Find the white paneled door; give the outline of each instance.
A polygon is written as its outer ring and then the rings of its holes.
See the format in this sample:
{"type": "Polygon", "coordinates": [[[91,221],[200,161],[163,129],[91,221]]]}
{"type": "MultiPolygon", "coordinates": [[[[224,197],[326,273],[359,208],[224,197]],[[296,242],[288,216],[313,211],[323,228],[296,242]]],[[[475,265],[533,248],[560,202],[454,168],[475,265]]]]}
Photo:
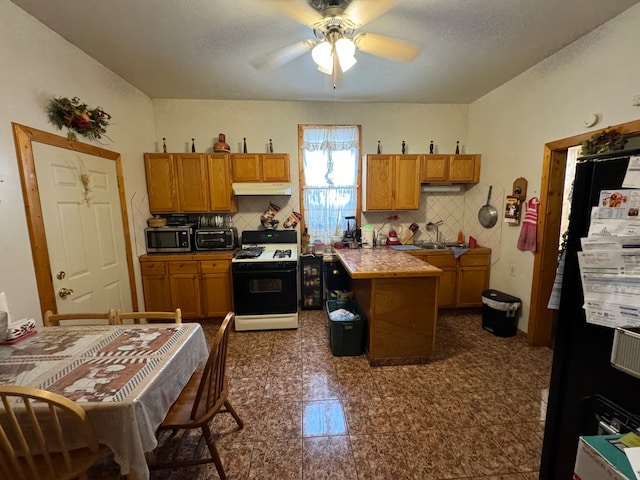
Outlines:
{"type": "Polygon", "coordinates": [[[58,313],[102,311],[112,308],[132,309],[122,214],[117,180],[116,161],[62,149],[34,142],[33,147],[45,231],[58,313]]]}

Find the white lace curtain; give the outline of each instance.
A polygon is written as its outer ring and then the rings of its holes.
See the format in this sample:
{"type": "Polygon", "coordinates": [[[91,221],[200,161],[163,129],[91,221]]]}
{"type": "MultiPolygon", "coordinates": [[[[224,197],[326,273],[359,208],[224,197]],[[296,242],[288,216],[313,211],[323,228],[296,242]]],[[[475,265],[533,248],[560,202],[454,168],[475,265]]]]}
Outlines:
{"type": "Polygon", "coordinates": [[[359,153],[359,129],[355,126],[303,126],[303,143],[301,147],[303,153],[304,183],[304,213],[307,228],[312,240],[319,239],[327,243],[335,232],[341,235],[346,227],[345,216],[355,216],[357,205],[357,177],[359,153]]]}

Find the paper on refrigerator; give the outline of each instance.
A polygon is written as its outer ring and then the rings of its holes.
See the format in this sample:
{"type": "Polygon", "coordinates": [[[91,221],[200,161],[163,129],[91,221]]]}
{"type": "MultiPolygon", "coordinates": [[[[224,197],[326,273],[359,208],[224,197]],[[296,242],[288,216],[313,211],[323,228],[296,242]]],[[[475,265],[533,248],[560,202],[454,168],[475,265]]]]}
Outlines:
{"type": "Polygon", "coordinates": [[[599,218],[599,207],[593,207],[591,213],[591,219],[588,232],[589,238],[597,236],[597,237],[610,236],[614,235],[617,236],[629,235],[634,236],[640,236],[640,218],[635,217],[631,217],[623,219],[615,218],[599,218]]]}
{"type": "Polygon", "coordinates": [[[607,327],[614,328],[626,326],[636,327],[640,326],[640,307],[631,305],[625,305],[592,300],[585,300],[584,307],[587,322],[607,327]]]}
{"type": "Polygon", "coordinates": [[[615,190],[603,190],[600,192],[598,208],[598,217],[601,219],[630,219],[639,217],[640,209],[640,190],[634,189],[617,189],[615,190]]]}
{"type": "Polygon", "coordinates": [[[601,236],[585,237],[581,238],[582,251],[597,250],[620,250],[625,249],[640,248],[640,236],[623,236],[610,235],[606,236],[601,236]]]}
{"type": "Polygon", "coordinates": [[[578,258],[584,297],[584,306],[587,322],[610,327],[634,325],[640,325],[640,248],[620,249],[614,250],[589,250],[578,252],[578,258]]]}
{"type": "Polygon", "coordinates": [[[626,188],[640,188],[640,156],[634,155],[636,156],[630,156],[626,174],[623,182],[622,186],[626,188]]]}

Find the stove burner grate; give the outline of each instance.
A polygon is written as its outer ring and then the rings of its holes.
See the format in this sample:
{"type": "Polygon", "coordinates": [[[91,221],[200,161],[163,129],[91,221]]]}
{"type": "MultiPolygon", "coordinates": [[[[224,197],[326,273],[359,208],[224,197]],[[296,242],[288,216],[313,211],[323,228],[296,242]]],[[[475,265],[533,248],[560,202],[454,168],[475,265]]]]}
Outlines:
{"type": "Polygon", "coordinates": [[[273,253],[273,258],[290,258],[292,253],[290,248],[285,250],[278,249],[273,253]]]}
{"type": "Polygon", "coordinates": [[[256,258],[260,256],[264,250],[264,247],[250,247],[248,248],[244,248],[240,250],[235,254],[235,258],[241,259],[244,258],[256,258]]]}

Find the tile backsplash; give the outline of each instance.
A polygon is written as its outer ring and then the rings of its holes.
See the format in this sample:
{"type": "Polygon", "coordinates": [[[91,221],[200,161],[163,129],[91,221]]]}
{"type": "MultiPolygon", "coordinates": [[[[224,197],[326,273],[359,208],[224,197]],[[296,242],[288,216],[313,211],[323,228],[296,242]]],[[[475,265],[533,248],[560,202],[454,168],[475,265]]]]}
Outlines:
{"type": "Polygon", "coordinates": [[[489,229],[482,227],[478,221],[477,215],[480,208],[486,204],[489,185],[483,184],[478,184],[470,186],[458,193],[436,193],[422,192],[419,210],[392,212],[363,212],[362,224],[371,224],[383,233],[387,233],[389,226],[388,216],[398,214],[397,225],[407,228],[413,223],[418,224],[419,228],[414,235],[414,243],[429,241],[435,240],[433,232],[428,232],[426,226],[428,222],[443,222],[439,227],[439,232],[444,241],[452,242],[457,240],[458,232],[462,230],[467,242],[470,235],[476,239],[478,244],[492,249],[492,263],[499,260],[505,192],[502,186],[494,185],[490,204],[498,210],[498,221],[495,226],[489,229]]]}
{"type": "MultiPolygon", "coordinates": [[[[440,193],[422,192],[419,210],[392,212],[364,212],[358,226],[370,224],[383,233],[387,233],[389,226],[388,216],[398,214],[397,224],[407,229],[413,222],[419,225],[414,237],[415,243],[429,241],[431,234],[426,228],[427,223],[442,220],[439,231],[446,241],[456,241],[458,233],[461,229],[467,242],[470,235],[477,239],[478,244],[492,249],[492,264],[500,258],[500,248],[503,220],[505,189],[499,185],[493,185],[492,195],[490,204],[498,210],[498,221],[494,227],[488,229],[481,226],[478,221],[477,216],[479,209],[486,204],[489,185],[481,183],[464,187],[460,193],[440,193]]],[[[292,211],[300,211],[298,190],[292,185],[293,190],[291,196],[245,196],[237,197],[239,212],[233,215],[232,223],[239,231],[248,230],[260,229],[260,217],[272,201],[281,208],[275,218],[282,224],[292,211]]],[[[333,232],[327,232],[326,242],[333,232]]]]}

